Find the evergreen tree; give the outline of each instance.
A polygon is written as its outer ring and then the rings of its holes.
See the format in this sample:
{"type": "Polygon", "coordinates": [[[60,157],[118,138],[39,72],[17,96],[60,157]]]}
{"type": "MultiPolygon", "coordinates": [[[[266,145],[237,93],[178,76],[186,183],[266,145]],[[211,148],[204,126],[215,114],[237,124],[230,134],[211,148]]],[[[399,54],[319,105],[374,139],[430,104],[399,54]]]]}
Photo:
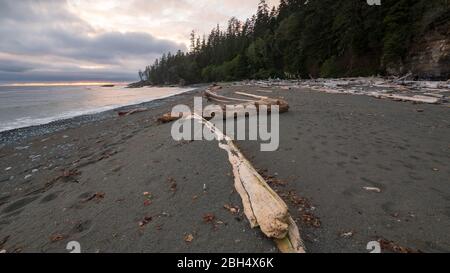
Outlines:
{"type": "Polygon", "coordinates": [[[330,77],[349,76],[366,76],[385,72],[392,68],[401,67],[414,41],[418,39],[435,24],[449,26],[450,16],[449,0],[428,1],[424,0],[413,1],[407,0],[383,0],[381,6],[368,6],[366,0],[348,0],[344,1],[324,0],[280,0],[279,7],[268,7],[266,0],[261,0],[254,15],[242,22],[232,17],[223,31],[218,24],[208,35],[201,38],[193,30],[190,35],[190,51],[186,53],[179,51],[175,54],[170,53],[164,54],[151,65],[138,73],[140,79],[155,84],[170,84],[267,78],[272,77],[288,78],[316,76],[330,77]]]}

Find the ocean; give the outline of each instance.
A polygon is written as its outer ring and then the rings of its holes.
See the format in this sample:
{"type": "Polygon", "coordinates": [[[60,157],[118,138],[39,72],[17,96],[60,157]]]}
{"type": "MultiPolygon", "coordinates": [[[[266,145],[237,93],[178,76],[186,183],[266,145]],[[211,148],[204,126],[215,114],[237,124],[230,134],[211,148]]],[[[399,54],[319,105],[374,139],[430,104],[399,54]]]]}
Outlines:
{"type": "Polygon", "coordinates": [[[125,84],[120,84],[113,87],[102,87],[93,85],[75,86],[0,86],[0,132],[20,128],[37,125],[46,124],[56,120],[66,119],[81,115],[97,113],[129,105],[137,104],[167,97],[183,93],[192,90],[187,88],[171,88],[149,87],[134,89],[125,88],[125,84]]]}

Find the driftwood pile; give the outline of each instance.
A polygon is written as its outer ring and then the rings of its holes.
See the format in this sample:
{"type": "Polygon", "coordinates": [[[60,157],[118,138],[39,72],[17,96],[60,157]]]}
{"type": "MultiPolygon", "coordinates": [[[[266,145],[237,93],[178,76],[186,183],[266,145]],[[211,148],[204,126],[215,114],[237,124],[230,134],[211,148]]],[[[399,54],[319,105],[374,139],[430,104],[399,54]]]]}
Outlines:
{"type": "Polygon", "coordinates": [[[244,106],[255,106],[258,112],[262,106],[267,107],[268,112],[270,113],[273,106],[279,106],[279,113],[284,113],[289,111],[289,104],[285,100],[281,99],[276,99],[270,98],[266,96],[260,96],[246,93],[242,92],[234,92],[238,95],[248,97],[253,99],[245,99],[235,98],[219,95],[214,91],[216,91],[222,88],[219,86],[212,86],[206,90],[204,95],[208,100],[220,105],[221,105],[223,111],[226,112],[226,105],[234,104],[234,105],[238,104],[244,106]]]}
{"type": "MultiPolygon", "coordinates": [[[[237,115],[236,110],[244,110],[250,106],[255,106],[257,114],[263,107],[268,110],[267,111],[268,114],[272,111],[274,106],[277,106],[279,113],[285,113],[289,111],[289,106],[288,102],[283,99],[279,98],[276,99],[265,96],[260,96],[246,93],[242,92],[235,92],[235,94],[249,98],[250,99],[235,98],[216,94],[218,90],[222,89],[222,87],[217,85],[212,85],[204,92],[204,96],[208,101],[213,102],[222,109],[224,119],[227,118],[227,115],[237,115]],[[235,107],[232,113],[228,113],[228,109],[227,106],[242,106],[240,107],[235,107]]],[[[180,114],[174,116],[172,113],[167,113],[158,118],[158,122],[163,123],[169,123],[177,120],[190,114],[186,113],[180,114]]],[[[214,117],[214,111],[210,112],[203,112],[203,118],[209,121],[214,117]]]]}
{"type": "Polygon", "coordinates": [[[438,104],[447,103],[450,92],[450,81],[416,81],[410,80],[411,75],[409,74],[402,77],[394,78],[381,78],[377,77],[359,78],[323,79],[291,80],[278,80],[256,81],[234,83],[238,86],[258,86],[263,88],[272,87],[277,87],[284,90],[303,89],[305,88],[321,92],[337,94],[365,95],[383,99],[389,99],[397,101],[409,101],[415,103],[438,104]]]}

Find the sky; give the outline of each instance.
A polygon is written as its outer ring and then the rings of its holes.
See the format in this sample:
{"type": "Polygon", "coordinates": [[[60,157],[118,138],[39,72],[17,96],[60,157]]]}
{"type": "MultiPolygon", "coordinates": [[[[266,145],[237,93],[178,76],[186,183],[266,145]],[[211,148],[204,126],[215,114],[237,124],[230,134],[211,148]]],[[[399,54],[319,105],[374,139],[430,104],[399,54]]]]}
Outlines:
{"type": "MultiPolygon", "coordinates": [[[[164,52],[181,50],[187,51],[190,33],[193,29],[200,34],[206,34],[219,23],[224,26],[233,15],[242,21],[255,13],[259,0],[86,0],[0,0],[0,82],[36,82],[107,81],[132,81],[138,79],[137,71],[150,64],[164,52]]],[[[269,5],[276,5],[279,0],[268,0],[269,5]]]]}

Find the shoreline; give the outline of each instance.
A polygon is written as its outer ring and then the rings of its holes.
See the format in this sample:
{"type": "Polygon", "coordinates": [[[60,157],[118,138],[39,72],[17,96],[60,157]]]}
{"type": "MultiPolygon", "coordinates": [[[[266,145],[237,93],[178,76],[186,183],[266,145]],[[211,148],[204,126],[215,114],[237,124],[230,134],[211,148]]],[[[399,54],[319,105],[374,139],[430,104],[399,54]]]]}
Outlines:
{"type": "Polygon", "coordinates": [[[58,119],[45,124],[34,125],[8,130],[0,132],[0,148],[1,148],[7,145],[12,145],[26,140],[33,137],[37,137],[71,128],[76,128],[86,123],[96,122],[117,116],[117,111],[124,111],[135,108],[144,107],[151,108],[160,106],[171,101],[172,98],[197,92],[205,85],[194,85],[183,87],[184,88],[194,88],[192,90],[169,96],[144,102],[122,106],[115,108],[90,114],[83,114],[68,118],[58,119]]]}

